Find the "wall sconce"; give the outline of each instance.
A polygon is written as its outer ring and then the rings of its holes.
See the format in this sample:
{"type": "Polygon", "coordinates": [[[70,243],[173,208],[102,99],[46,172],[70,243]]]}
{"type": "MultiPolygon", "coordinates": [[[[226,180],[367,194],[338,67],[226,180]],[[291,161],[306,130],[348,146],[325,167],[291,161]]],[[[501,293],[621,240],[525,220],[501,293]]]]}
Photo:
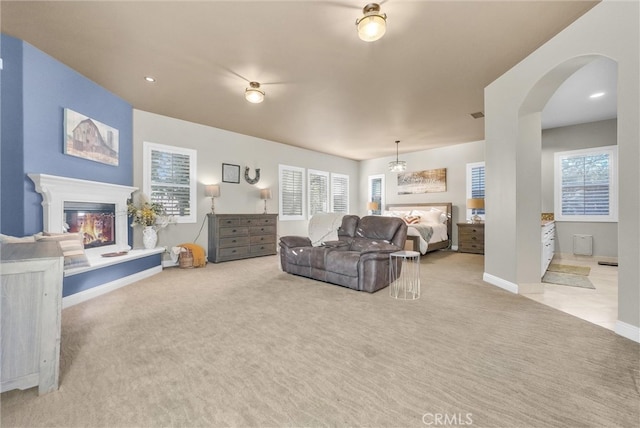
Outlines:
{"type": "MultiPolygon", "coordinates": [[[[368,202],[367,204],[367,208],[368,210],[373,212],[378,210],[379,206],[378,202],[368,202]]],[[[373,213],[372,214],[373,216],[373,213]]]]}
{"type": "Polygon", "coordinates": [[[220,196],[220,186],[216,184],[214,185],[206,185],[205,188],[205,194],[207,197],[211,197],[211,214],[215,214],[214,205],[214,200],[215,198],[220,196]]]}
{"type": "Polygon", "coordinates": [[[484,209],[484,199],[482,198],[473,198],[467,200],[467,208],[472,209],[473,216],[472,219],[472,223],[476,224],[481,222],[482,221],[481,217],[477,214],[477,210],[480,209],[484,209]]]}
{"type": "Polygon", "coordinates": [[[267,189],[261,189],[260,192],[260,199],[264,200],[264,210],[263,214],[267,214],[267,200],[273,199],[272,198],[272,194],[270,189],[266,188],[267,189]]]}

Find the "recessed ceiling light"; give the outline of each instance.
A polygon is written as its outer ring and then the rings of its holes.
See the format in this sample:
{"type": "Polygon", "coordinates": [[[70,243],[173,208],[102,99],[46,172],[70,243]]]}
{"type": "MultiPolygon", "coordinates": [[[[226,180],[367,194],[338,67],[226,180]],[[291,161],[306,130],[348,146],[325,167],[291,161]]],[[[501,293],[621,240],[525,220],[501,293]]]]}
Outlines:
{"type": "Polygon", "coordinates": [[[592,99],[601,97],[605,95],[605,92],[598,92],[593,94],[588,98],[592,98],[592,99]]]}
{"type": "Polygon", "coordinates": [[[152,82],[150,83],[156,82],[156,79],[154,77],[150,76],[145,76],[144,79],[148,82],[152,82]]]}

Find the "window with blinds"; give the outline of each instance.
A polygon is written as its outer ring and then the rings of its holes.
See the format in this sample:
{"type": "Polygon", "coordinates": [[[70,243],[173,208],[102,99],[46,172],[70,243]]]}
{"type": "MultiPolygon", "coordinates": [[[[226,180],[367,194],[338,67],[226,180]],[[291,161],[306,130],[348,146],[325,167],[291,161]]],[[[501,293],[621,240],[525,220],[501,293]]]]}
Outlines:
{"type": "MultiPolygon", "coordinates": [[[[466,167],[467,171],[467,199],[474,199],[478,198],[483,199],[485,198],[485,162],[468,163],[466,167]]],[[[485,208],[472,210],[467,208],[467,218],[471,218],[475,214],[476,214],[483,218],[485,214],[485,208]]]]}
{"type": "Polygon", "coordinates": [[[313,170],[309,169],[308,172],[308,184],[309,204],[308,211],[310,217],[319,212],[329,212],[329,174],[328,172],[313,170]]]}
{"type": "Polygon", "coordinates": [[[554,154],[555,167],[554,186],[555,193],[554,218],[560,221],[617,221],[617,146],[612,146],[564,152],[558,152],[554,154]]]}
{"type": "Polygon", "coordinates": [[[305,172],[304,168],[283,165],[279,165],[279,220],[303,220],[306,218],[305,207],[305,172]]]}
{"type": "Polygon", "coordinates": [[[379,175],[375,175],[369,176],[368,180],[369,184],[369,202],[373,202],[377,204],[377,209],[368,211],[373,215],[381,215],[384,208],[384,181],[385,177],[384,173],[379,175]]]}
{"type": "Polygon", "coordinates": [[[196,187],[196,151],[177,147],[144,142],[143,147],[144,156],[143,173],[143,184],[144,192],[152,202],[160,203],[164,208],[166,214],[173,216],[180,223],[190,223],[196,221],[195,191],[196,187]]]}
{"type": "Polygon", "coordinates": [[[335,213],[343,213],[347,214],[349,211],[349,176],[343,174],[331,173],[331,199],[332,205],[331,210],[335,213]]]}

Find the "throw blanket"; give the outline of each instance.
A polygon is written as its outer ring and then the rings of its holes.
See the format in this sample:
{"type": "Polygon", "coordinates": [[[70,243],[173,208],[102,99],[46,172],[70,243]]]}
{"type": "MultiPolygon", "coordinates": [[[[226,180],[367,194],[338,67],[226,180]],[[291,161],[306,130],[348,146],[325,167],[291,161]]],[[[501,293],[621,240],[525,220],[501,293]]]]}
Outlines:
{"type": "Polygon", "coordinates": [[[410,227],[412,227],[416,229],[420,234],[423,239],[428,243],[431,238],[433,234],[433,227],[430,226],[423,223],[418,223],[416,224],[411,224],[410,227]]]}
{"type": "Polygon", "coordinates": [[[338,213],[317,213],[312,216],[309,222],[308,228],[309,236],[313,246],[320,246],[325,242],[338,240],[338,230],[341,225],[344,214],[338,213]]]}
{"type": "Polygon", "coordinates": [[[184,243],[177,246],[180,247],[186,248],[192,251],[191,252],[193,257],[193,268],[200,267],[204,267],[207,263],[205,255],[205,251],[204,248],[196,244],[190,243],[184,243]]]}

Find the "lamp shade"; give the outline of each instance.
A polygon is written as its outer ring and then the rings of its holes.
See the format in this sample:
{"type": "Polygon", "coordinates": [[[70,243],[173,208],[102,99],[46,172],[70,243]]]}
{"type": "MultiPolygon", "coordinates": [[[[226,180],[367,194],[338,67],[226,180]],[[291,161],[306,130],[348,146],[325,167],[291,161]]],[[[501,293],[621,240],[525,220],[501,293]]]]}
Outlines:
{"type": "Polygon", "coordinates": [[[264,200],[268,200],[272,199],[272,194],[270,189],[268,188],[264,189],[261,189],[260,192],[260,199],[264,200]]]}
{"type": "Polygon", "coordinates": [[[376,202],[369,202],[367,205],[367,209],[371,211],[377,211],[379,206],[380,205],[376,202]]]}
{"type": "Polygon", "coordinates": [[[484,198],[472,198],[467,200],[467,208],[472,209],[483,209],[484,207],[484,198]]]}
{"type": "Polygon", "coordinates": [[[219,197],[220,195],[220,186],[218,185],[206,185],[205,188],[205,195],[208,197],[219,197]]]}

